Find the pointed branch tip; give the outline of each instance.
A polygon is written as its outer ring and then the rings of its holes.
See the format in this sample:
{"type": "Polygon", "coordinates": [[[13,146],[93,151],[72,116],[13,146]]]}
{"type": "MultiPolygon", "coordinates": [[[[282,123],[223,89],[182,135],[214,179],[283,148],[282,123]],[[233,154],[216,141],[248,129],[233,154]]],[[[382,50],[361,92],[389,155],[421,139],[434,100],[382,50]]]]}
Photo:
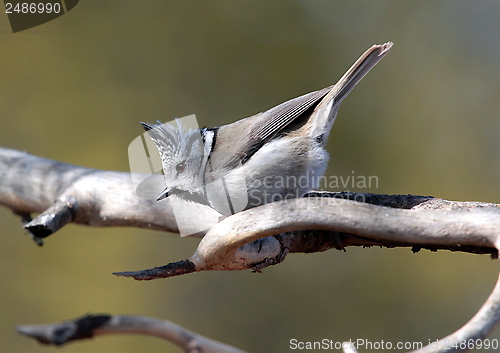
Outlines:
{"type": "Polygon", "coordinates": [[[136,271],[132,271],[116,272],[112,274],[114,275],[124,277],[130,277],[136,280],[150,280],[154,279],[165,278],[196,272],[197,270],[193,262],[189,260],[183,260],[176,262],[170,263],[166,265],[149,269],[136,271]]]}

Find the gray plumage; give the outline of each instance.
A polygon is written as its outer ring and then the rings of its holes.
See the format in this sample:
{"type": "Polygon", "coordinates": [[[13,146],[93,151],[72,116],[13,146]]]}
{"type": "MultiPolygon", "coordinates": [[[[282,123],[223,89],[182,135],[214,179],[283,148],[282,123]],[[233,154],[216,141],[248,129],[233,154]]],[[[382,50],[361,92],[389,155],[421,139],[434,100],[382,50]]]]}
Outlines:
{"type": "Polygon", "coordinates": [[[325,172],[328,160],[328,155],[324,147],[341,102],[356,85],[386,54],[393,45],[389,43],[373,46],[363,54],[335,85],[304,95],[281,104],[269,110],[218,128],[187,129],[177,120],[176,125],[164,124],[150,125],[142,123],[159,150],[164,172],[166,188],[159,199],[172,195],[191,201],[208,205],[225,215],[267,203],[288,198],[300,197],[318,186],[318,180],[325,172]]]}

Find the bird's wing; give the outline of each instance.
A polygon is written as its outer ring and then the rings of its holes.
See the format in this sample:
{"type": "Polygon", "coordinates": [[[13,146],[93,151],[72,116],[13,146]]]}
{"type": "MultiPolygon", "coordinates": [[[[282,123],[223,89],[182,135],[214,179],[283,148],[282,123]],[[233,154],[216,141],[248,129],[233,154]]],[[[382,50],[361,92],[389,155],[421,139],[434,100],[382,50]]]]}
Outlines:
{"type": "Polygon", "coordinates": [[[228,125],[222,126],[218,131],[214,148],[208,168],[212,171],[229,171],[241,164],[247,161],[266,143],[282,132],[289,125],[298,119],[311,114],[312,110],[330,90],[331,86],[321,90],[309,93],[281,104],[266,111],[228,125]]]}
{"type": "Polygon", "coordinates": [[[222,171],[228,171],[249,160],[262,146],[282,132],[291,124],[302,118],[308,118],[314,115],[315,122],[311,136],[327,136],[340,103],[357,84],[385,55],[392,46],[391,42],[380,45],[375,45],[368,49],[351,67],[336,84],[314,92],[309,93],[281,104],[264,112],[228,125],[223,126],[219,129],[217,138],[214,147],[214,151],[221,154],[211,159],[209,168],[218,174],[222,171]]]}
{"type": "Polygon", "coordinates": [[[331,86],[321,90],[309,93],[281,104],[265,112],[261,113],[259,121],[252,129],[251,138],[254,142],[262,142],[264,143],[273,138],[278,134],[283,131],[284,128],[297,119],[314,106],[324,97],[328,94],[332,87],[331,86]]]}

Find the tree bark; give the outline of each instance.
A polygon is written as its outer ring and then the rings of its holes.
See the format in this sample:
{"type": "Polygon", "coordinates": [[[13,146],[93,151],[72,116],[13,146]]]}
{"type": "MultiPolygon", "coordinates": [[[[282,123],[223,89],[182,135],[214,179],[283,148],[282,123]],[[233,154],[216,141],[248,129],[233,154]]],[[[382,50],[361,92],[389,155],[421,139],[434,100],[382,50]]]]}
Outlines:
{"type": "MultiPolygon", "coordinates": [[[[496,259],[500,245],[500,205],[480,202],[456,202],[425,196],[311,192],[306,197],[267,204],[238,213],[222,219],[207,231],[198,232],[197,236],[204,236],[192,257],[148,270],[116,273],[118,275],[143,280],[168,277],[206,270],[238,270],[251,269],[259,271],[268,266],[280,263],[291,252],[319,252],[334,248],[344,251],[346,246],[360,246],[411,247],[413,251],[442,249],[492,255],[496,259]]],[[[42,158],[18,151],[0,148],[0,202],[21,217],[25,227],[40,246],[43,239],[70,222],[93,226],[130,226],[174,232],[179,232],[172,208],[169,204],[137,196],[129,173],[105,171],[79,167],[42,158]],[[41,213],[32,220],[31,213],[41,213]]],[[[171,324],[153,318],[113,316],[88,317],[61,324],[19,327],[19,332],[36,338],[43,343],[61,344],[73,339],[80,339],[103,333],[118,332],[144,333],[159,336],[178,344],[187,352],[238,352],[242,351],[202,337],[171,324]]],[[[464,352],[470,349],[459,344],[464,341],[483,339],[497,327],[500,321],[500,278],[490,297],[474,317],[460,329],[438,342],[413,352],[424,353],[464,352]]],[[[151,176],[152,186],[162,190],[161,176],[151,176]]],[[[355,352],[355,347],[346,347],[344,352],[355,352]]],[[[204,212],[215,212],[207,207],[204,212]]]]}

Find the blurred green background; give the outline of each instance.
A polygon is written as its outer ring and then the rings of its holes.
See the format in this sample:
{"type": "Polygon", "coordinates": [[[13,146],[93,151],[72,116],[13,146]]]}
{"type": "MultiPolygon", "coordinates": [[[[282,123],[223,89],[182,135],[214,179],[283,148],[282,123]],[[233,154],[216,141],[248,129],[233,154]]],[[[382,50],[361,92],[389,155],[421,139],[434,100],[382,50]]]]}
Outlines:
{"type": "MultiPolygon", "coordinates": [[[[500,2],[492,1],[405,1],[251,0],[229,1],[82,1],[71,12],[47,24],[12,35],[5,13],[0,16],[0,145],[57,160],[93,168],[128,171],[127,145],[142,132],[139,121],[167,120],[195,113],[200,124],[214,126],[249,116],[300,95],[333,84],[371,44],[395,41],[393,49],[344,101],[329,140],[331,158],[328,175],[346,176],[353,175],[378,176],[378,188],[350,191],[431,195],[452,200],[500,201],[500,2]]],[[[4,207],[0,211],[2,230],[0,253],[0,351],[7,353],[52,351],[14,333],[15,325],[56,322],[89,313],[140,314],[171,320],[194,331],[251,352],[289,352],[290,338],[298,341],[365,339],[375,342],[421,341],[425,343],[455,331],[477,311],[494,285],[499,265],[485,256],[445,252],[412,254],[409,249],[348,249],[346,253],[335,251],[310,255],[290,255],[285,262],[262,272],[202,273],[148,282],[137,282],[110,275],[114,271],[148,268],[191,256],[198,240],[138,229],[103,229],[70,225],[47,239],[43,247],[38,249],[21,228],[19,219],[4,207]]],[[[181,352],[178,348],[159,339],[135,336],[110,336],[68,345],[60,352],[181,352]]],[[[500,339],[500,331],[490,337],[500,339]]]]}

